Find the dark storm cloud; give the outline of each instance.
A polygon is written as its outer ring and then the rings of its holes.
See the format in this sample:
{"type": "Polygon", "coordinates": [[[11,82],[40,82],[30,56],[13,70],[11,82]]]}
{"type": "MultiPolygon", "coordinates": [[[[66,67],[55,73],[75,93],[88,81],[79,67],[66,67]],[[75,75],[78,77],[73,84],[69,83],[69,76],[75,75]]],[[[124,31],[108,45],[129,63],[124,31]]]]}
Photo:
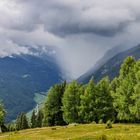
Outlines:
{"type": "Polygon", "coordinates": [[[54,24],[53,28],[47,30],[53,33],[62,37],[64,37],[68,35],[77,34],[96,34],[102,36],[110,37],[116,35],[118,33],[124,32],[123,31],[125,27],[126,27],[128,23],[125,24],[121,24],[117,26],[119,27],[111,28],[112,27],[106,28],[102,28],[102,29],[98,27],[89,27],[91,26],[83,27],[84,28],[79,27],[79,25],[64,25],[61,27],[57,28],[56,29],[54,24]]]}
{"type": "Polygon", "coordinates": [[[23,0],[16,0],[17,6],[17,8],[19,8],[19,17],[14,20],[19,20],[20,22],[14,21],[14,25],[10,25],[12,28],[31,31],[32,30],[36,28],[38,24],[42,24],[44,27],[44,29],[55,34],[56,35],[65,36],[73,34],[78,34],[85,33],[96,34],[106,36],[111,36],[123,31],[131,22],[135,22],[137,19],[137,11],[133,9],[135,5],[129,5],[131,4],[130,0],[122,2],[120,0],[116,2],[109,0],[105,0],[102,2],[97,2],[97,0],[90,1],[88,0],[83,1],[83,0],[71,0],[66,1],[62,0],[42,0],[44,1],[36,0],[29,0],[31,1],[23,0]],[[119,3],[120,1],[120,5],[118,5],[119,3]],[[122,3],[122,7],[120,6],[122,3]],[[21,8],[22,10],[21,12],[20,10],[21,8]]]}
{"type": "Polygon", "coordinates": [[[63,68],[67,68],[69,70],[72,77],[76,77],[87,71],[91,67],[95,64],[98,59],[102,57],[107,50],[115,46],[125,45],[126,46],[132,46],[140,43],[139,39],[140,33],[140,1],[138,0],[73,0],[0,0],[0,57],[2,57],[14,54],[31,54],[29,46],[36,49],[40,46],[41,50],[47,52],[47,48],[44,46],[56,46],[62,54],[58,54],[58,59],[63,68]]]}

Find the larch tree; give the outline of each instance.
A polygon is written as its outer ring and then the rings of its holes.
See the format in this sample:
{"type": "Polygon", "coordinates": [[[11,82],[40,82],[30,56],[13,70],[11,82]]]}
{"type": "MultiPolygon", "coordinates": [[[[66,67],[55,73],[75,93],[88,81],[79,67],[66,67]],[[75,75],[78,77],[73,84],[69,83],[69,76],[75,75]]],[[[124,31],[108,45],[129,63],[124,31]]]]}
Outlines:
{"type": "Polygon", "coordinates": [[[64,93],[65,89],[66,83],[63,83],[59,85],[54,85],[49,91],[45,102],[44,109],[44,119],[43,124],[46,126],[63,125],[65,124],[65,123],[63,119],[63,112],[61,108],[62,106],[62,97],[64,93]]]}
{"type": "Polygon", "coordinates": [[[93,79],[91,79],[85,88],[84,94],[79,97],[81,98],[80,105],[80,116],[83,122],[86,123],[93,122],[91,121],[96,121],[97,116],[96,111],[96,101],[95,103],[96,99],[96,95],[97,93],[95,85],[93,79]]]}
{"type": "Polygon", "coordinates": [[[79,112],[80,102],[80,96],[82,93],[80,92],[84,91],[80,89],[82,88],[80,84],[79,84],[75,81],[74,81],[68,84],[64,93],[62,101],[63,105],[62,109],[63,111],[63,116],[64,120],[67,124],[72,123],[79,123],[81,119],[80,118],[79,112]]]}

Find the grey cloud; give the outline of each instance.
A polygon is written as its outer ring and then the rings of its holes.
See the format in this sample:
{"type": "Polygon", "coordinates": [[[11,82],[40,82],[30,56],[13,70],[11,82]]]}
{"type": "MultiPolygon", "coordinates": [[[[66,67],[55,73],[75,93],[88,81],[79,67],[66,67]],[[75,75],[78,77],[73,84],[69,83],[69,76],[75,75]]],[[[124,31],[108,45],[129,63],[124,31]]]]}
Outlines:
{"type": "Polygon", "coordinates": [[[54,33],[55,34],[65,36],[65,35],[76,34],[86,33],[95,34],[106,36],[111,36],[123,31],[127,26],[130,22],[134,22],[135,18],[136,17],[131,16],[131,13],[128,13],[131,11],[120,10],[104,9],[100,9],[92,7],[89,8],[85,10],[82,9],[83,7],[80,9],[76,7],[76,8],[66,11],[61,9],[62,10],[59,9],[57,13],[53,14],[52,13],[51,19],[50,19],[48,24],[45,24],[46,30],[47,30],[54,33]]]}
{"type": "MultiPolygon", "coordinates": [[[[57,35],[63,36],[67,35],[76,34],[86,33],[95,34],[106,36],[111,36],[123,31],[127,26],[129,24],[136,21],[137,19],[138,14],[140,14],[140,12],[133,9],[137,6],[135,5],[129,5],[131,4],[130,0],[126,1],[126,0],[115,2],[110,0],[106,0],[103,2],[97,2],[97,0],[90,1],[88,0],[83,1],[83,0],[71,0],[66,1],[62,0],[42,0],[44,1],[36,0],[29,0],[31,1],[23,0],[15,0],[15,5],[7,7],[10,9],[4,9],[2,18],[3,19],[1,24],[3,24],[15,29],[31,31],[35,29],[36,29],[37,25],[40,24],[44,25],[45,29],[46,30],[53,33],[57,35]],[[11,13],[13,14],[7,15],[8,10],[11,10],[15,12],[11,13]],[[12,9],[16,8],[16,12],[12,9]],[[8,18],[4,19],[6,15],[8,18]]],[[[138,4],[140,4],[137,0],[133,0],[138,4]]]]}
{"type": "Polygon", "coordinates": [[[69,70],[71,76],[75,78],[79,76],[86,71],[95,64],[98,59],[102,57],[105,52],[109,49],[115,46],[120,46],[120,44],[131,46],[135,45],[139,43],[140,29],[139,25],[140,23],[140,0],[119,0],[115,1],[111,0],[68,0],[0,0],[0,55],[3,56],[14,54],[27,54],[31,53],[30,50],[35,49],[41,50],[47,53],[48,47],[57,46],[53,49],[59,50],[58,56],[58,60],[63,69],[69,70]]]}
{"type": "MultiPolygon", "coordinates": [[[[128,1],[124,0],[121,2],[120,0],[116,2],[110,0],[106,0],[103,2],[99,2],[96,0],[91,1],[87,0],[84,1],[80,0],[71,0],[66,1],[62,0],[46,0],[42,1],[38,0],[32,0],[28,1],[22,0],[16,0],[16,1],[21,7],[23,9],[20,20],[24,22],[22,24],[18,23],[13,26],[15,26],[14,28],[30,30],[36,28],[36,25],[41,24],[43,24],[46,30],[55,34],[56,35],[65,36],[73,34],[78,34],[85,33],[96,34],[106,36],[111,36],[123,31],[131,22],[135,22],[140,14],[139,10],[135,11],[135,6],[137,9],[137,5],[135,5],[129,0],[128,1]]],[[[137,2],[132,2],[135,3],[140,4],[137,0],[134,0],[137,2]]]]}

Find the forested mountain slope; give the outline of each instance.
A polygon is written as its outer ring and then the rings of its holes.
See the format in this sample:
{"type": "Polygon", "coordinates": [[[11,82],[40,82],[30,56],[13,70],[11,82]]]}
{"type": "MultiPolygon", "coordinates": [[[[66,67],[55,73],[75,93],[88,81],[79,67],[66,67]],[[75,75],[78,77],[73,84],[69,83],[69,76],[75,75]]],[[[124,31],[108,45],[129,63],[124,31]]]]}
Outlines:
{"type": "Polygon", "coordinates": [[[138,45],[130,49],[119,53],[111,58],[106,62],[95,70],[94,69],[88,70],[90,71],[86,73],[79,78],[78,81],[85,83],[86,83],[90,80],[92,76],[94,77],[95,81],[98,81],[105,76],[109,76],[110,78],[111,79],[112,79],[119,74],[120,65],[121,65],[124,59],[128,56],[133,56],[137,59],[140,58],[140,45],[138,45]]]}
{"type": "Polygon", "coordinates": [[[25,55],[23,56],[14,56],[10,57],[0,58],[0,99],[2,99],[7,112],[7,116],[6,120],[9,121],[15,119],[16,116],[21,112],[26,112],[33,108],[35,105],[34,96],[36,92],[40,92],[47,91],[49,87],[61,81],[61,73],[60,69],[53,59],[54,58],[50,58],[50,56],[45,56],[41,57],[39,56],[25,55]]]}

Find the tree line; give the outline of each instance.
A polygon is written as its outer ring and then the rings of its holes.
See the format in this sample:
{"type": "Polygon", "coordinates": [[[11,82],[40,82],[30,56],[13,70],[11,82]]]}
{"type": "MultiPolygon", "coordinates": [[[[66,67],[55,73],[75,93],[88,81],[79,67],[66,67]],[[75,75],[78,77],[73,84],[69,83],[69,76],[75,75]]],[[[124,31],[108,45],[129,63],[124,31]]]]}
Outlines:
{"type": "Polygon", "coordinates": [[[65,83],[58,85],[53,86],[49,91],[45,102],[44,109],[44,119],[43,123],[47,126],[57,125],[61,125],[73,123],[77,123],[106,122],[109,120],[116,122],[140,122],[140,60],[136,61],[134,57],[128,56],[124,61],[120,68],[119,75],[111,81],[106,76],[97,83],[94,82],[94,78],[91,79],[88,84],[83,84],[76,82],[78,81],[73,81],[69,83],[65,83]]]}
{"type": "Polygon", "coordinates": [[[65,125],[73,123],[89,123],[93,122],[100,123],[104,123],[109,120],[115,122],[140,122],[140,60],[136,61],[134,57],[128,56],[124,61],[120,68],[119,75],[111,81],[106,76],[97,83],[95,83],[93,78],[86,84],[78,83],[77,81],[73,81],[69,83],[64,82],[64,83],[54,85],[48,92],[47,96],[45,100],[44,105],[37,113],[34,110],[31,117],[29,122],[25,114],[23,113],[18,116],[16,122],[14,126],[10,124],[8,127],[12,130],[19,130],[28,128],[32,128],[46,126],[65,125]]]}
{"type": "Polygon", "coordinates": [[[7,131],[17,131],[25,129],[33,128],[42,127],[43,125],[42,126],[43,122],[43,114],[42,110],[39,110],[37,113],[34,109],[32,113],[30,120],[25,113],[22,113],[18,115],[16,121],[12,123],[9,123],[7,126],[7,131]]]}

